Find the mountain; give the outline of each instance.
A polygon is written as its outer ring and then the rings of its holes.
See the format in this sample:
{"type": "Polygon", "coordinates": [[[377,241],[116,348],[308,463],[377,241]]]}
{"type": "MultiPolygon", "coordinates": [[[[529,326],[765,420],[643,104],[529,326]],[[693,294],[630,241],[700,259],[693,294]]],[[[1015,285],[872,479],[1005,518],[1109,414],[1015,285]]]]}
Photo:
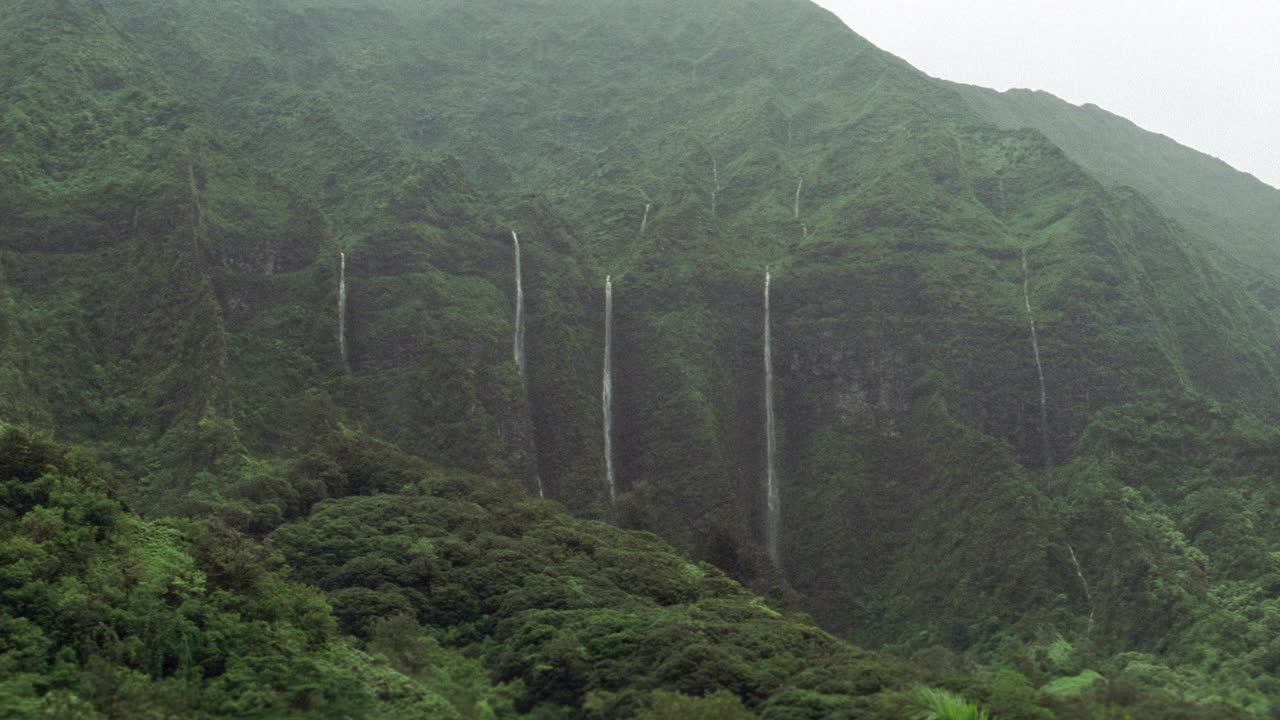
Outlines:
{"type": "MultiPolygon", "coordinates": [[[[5,516],[7,549],[47,543],[44,487],[63,450],[24,451],[34,431],[89,449],[113,467],[73,474],[110,486],[133,535],[59,504],[72,530],[106,540],[73,556],[103,559],[172,524],[170,556],[216,580],[210,552],[271,555],[266,587],[220,580],[191,601],[267,623],[273,593],[313,595],[317,622],[334,630],[298,646],[327,673],[355,675],[363,686],[253,705],[256,713],[323,714],[319,697],[347,698],[358,715],[388,682],[417,698],[443,693],[464,716],[483,703],[494,716],[637,716],[702,695],[722,710],[771,717],[902,717],[912,683],[945,684],[1012,717],[1206,716],[1265,711],[1275,701],[1276,453],[1280,328],[1221,238],[1174,217],[1159,194],[1121,187],[1039,131],[998,127],[965,94],[874,48],[829,14],[801,0],[500,3],[452,0],[264,0],[254,3],[16,0],[0,10],[0,270],[0,419],[15,424],[11,494],[26,499],[5,516]],[[775,562],[767,538],[764,304],[765,267],[772,271],[770,312],[780,539],[775,562]],[[601,404],[605,275],[613,278],[613,448],[619,497],[609,501],[601,404]],[[397,676],[367,669],[384,653],[397,676]]],[[[224,682],[235,649],[140,661],[111,642],[108,669],[176,689],[224,682]]],[[[44,678],[65,647],[79,659],[59,683],[25,678],[20,702],[79,693],[112,714],[75,674],[101,651],[50,633],[63,616],[43,615],[44,678]]],[[[233,716],[264,683],[283,693],[300,673],[270,655],[236,671],[240,689],[190,711],[233,716]]],[[[116,599],[133,581],[97,578],[68,559],[6,594],[13,624],[30,614],[27,585],[67,577],[116,599]]],[[[132,619],[110,632],[158,648],[132,619]]],[[[214,642],[202,618],[189,642],[214,642]]]]}
{"type": "Polygon", "coordinates": [[[1009,129],[1032,128],[1040,131],[1089,172],[1107,184],[1133,187],[1150,199],[1170,218],[1250,263],[1255,263],[1274,273],[1280,265],[1280,191],[1208,155],[1182,145],[1165,136],[1144,130],[1130,121],[1091,104],[1075,106],[1048,93],[1018,89],[1000,92],[970,85],[952,84],[979,115],[997,126],[1009,129]]]}

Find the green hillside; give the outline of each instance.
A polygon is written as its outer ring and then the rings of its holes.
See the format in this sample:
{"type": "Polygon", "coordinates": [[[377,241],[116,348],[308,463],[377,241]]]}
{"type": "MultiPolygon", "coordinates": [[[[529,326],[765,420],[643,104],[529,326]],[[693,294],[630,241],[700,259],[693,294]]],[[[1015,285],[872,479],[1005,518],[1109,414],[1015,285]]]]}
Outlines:
{"type": "Polygon", "coordinates": [[[474,0],[167,0],[14,0],[0,8],[0,419],[9,422],[4,549],[16,564],[2,587],[6,628],[3,712],[93,717],[402,716],[906,718],[922,684],[946,688],[1007,718],[1248,717],[1280,703],[1278,614],[1280,331],[1257,282],[1218,247],[1246,254],[1221,217],[1257,218],[1254,195],[1224,186],[1197,222],[1170,210],[1168,189],[1192,182],[1139,154],[1124,163],[1165,183],[1128,189],[1052,133],[1020,129],[860,39],[831,15],[802,0],[478,3],[474,0]],[[766,552],[764,268],[769,268],[780,525],[778,562],[766,552]],[[601,400],[605,275],[613,277],[613,448],[619,497],[608,499],[601,400]],[[88,635],[64,630],[70,614],[120,609],[88,635]],[[517,364],[515,232],[519,236],[525,363],[517,364]],[[250,654],[243,645],[256,622],[281,635],[250,654]],[[190,625],[179,639],[154,632],[180,615],[190,625]]]}
{"type": "Polygon", "coordinates": [[[1128,120],[1093,105],[1075,106],[1042,91],[1012,90],[1003,93],[979,87],[955,84],[954,88],[988,121],[1004,129],[1033,128],[1042,132],[1084,168],[1107,184],[1131,186],[1146,195],[1166,214],[1194,232],[1250,263],[1258,263],[1273,274],[1280,266],[1280,191],[1210,156],[1184,146],[1167,137],[1144,130],[1128,120]]]}

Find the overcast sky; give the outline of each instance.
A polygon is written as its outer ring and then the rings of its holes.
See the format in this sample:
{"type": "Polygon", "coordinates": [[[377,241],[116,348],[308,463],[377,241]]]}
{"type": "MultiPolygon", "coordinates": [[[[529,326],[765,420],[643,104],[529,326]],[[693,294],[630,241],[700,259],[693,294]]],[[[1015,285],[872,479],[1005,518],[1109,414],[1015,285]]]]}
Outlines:
{"type": "Polygon", "coordinates": [[[1015,87],[1045,90],[1076,104],[1092,102],[1144,127],[1219,158],[1280,188],[1280,0],[1004,0],[816,0],[868,40],[933,76],[1003,90],[1015,87]]]}

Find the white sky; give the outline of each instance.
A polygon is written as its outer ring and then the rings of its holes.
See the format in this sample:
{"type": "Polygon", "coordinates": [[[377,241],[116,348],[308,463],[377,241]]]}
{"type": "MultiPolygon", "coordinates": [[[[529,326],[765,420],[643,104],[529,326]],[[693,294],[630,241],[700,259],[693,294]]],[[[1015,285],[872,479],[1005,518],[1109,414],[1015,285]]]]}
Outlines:
{"type": "Polygon", "coordinates": [[[1189,146],[1217,157],[1280,188],[1280,0],[1046,0],[816,0],[818,4],[839,15],[855,32],[932,76],[1004,90],[1013,87],[1045,90],[1076,104],[1091,102],[1189,146]]]}

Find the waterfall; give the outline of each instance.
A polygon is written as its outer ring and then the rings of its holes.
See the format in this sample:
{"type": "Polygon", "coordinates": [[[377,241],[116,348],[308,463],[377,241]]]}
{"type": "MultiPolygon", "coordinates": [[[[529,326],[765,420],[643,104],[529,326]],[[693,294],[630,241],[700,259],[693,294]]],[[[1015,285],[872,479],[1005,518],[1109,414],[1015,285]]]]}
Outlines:
{"type": "Polygon", "coordinates": [[[647,221],[651,208],[651,203],[646,203],[642,220],[639,232],[642,236],[647,226],[647,221]]]}
{"type": "Polygon", "coordinates": [[[524,298],[522,277],[521,252],[518,234],[512,231],[514,253],[515,283],[516,289],[515,312],[515,326],[513,348],[514,360],[523,379],[526,370],[525,347],[524,298]]]}
{"type": "MultiPolygon", "coordinates": [[[[512,235],[514,254],[514,269],[516,290],[515,311],[515,326],[513,346],[514,360],[517,366],[522,383],[526,380],[525,336],[524,299],[521,259],[521,253],[518,234],[513,230],[512,235]]],[[[543,484],[540,475],[535,468],[534,472],[539,498],[545,497],[543,484]]]]}
{"type": "Polygon", "coordinates": [[[803,178],[800,178],[796,189],[793,210],[794,220],[800,220],[800,204],[801,192],[803,184],[803,178]]]}
{"type": "Polygon", "coordinates": [[[603,364],[602,404],[603,418],[603,435],[609,498],[612,506],[616,501],[616,484],[612,446],[612,324],[613,290],[610,276],[607,276],[605,286],[605,344],[603,364]]]}
{"type": "Polygon", "coordinates": [[[341,359],[345,366],[347,359],[346,326],[347,292],[345,273],[346,265],[345,253],[340,252],[340,271],[338,301],[338,336],[341,359]]]}
{"type": "Polygon", "coordinates": [[[1094,606],[1091,592],[1076,555],[1072,546],[1068,543],[1067,547],[1076,572],[1081,584],[1090,609],[1088,618],[1087,635],[1091,635],[1094,623],[1094,606]]]}
{"type": "Polygon", "coordinates": [[[779,538],[781,521],[780,502],[775,465],[776,441],[773,384],[770,302],[771,272],[766,268],[764,291],[764,359],[765,381],[766,431],[766,485],[767,507],[766,530],[767,551],[775,566],[781,568],[779,549],[779,538]]]}
{"type": "Polygon", "coordinates": [[[1042,460],[1047,470],[1052,463],[1052,450],[1048,435],[1047,394],[1045,380],[1039,347],[1036,324],[1030,303],[1029,288],[1029,274],[1026,249],[1024,248],[1021,256],[1024,284],[1024,301],[1029,322],[1034,361],[1037,369],[1040,397],[1040,429],[1042,444],[1042,460]]]}

